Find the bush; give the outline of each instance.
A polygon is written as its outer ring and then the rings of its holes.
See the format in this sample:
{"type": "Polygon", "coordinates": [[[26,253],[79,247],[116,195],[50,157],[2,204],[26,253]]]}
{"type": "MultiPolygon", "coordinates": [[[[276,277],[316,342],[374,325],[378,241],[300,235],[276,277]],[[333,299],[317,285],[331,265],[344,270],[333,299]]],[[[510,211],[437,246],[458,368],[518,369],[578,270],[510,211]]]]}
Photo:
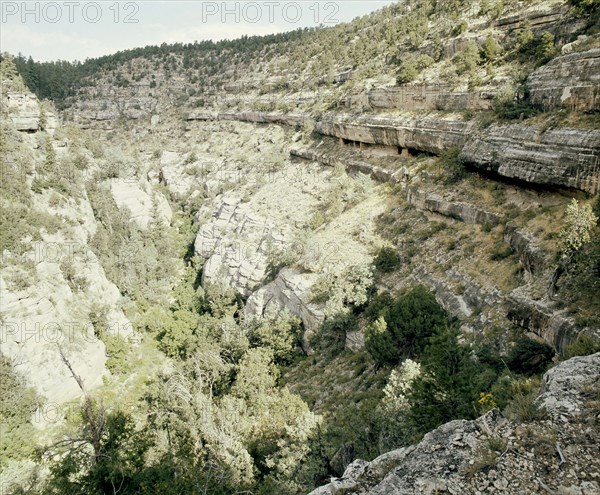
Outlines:
{"type": "Polygon", "coordinates": [[[251,327],[249,334],[250,343],[256,346],[263,346],[269,348],[273,353],[274,358],[276,363],[287,363],[291,359],[294,348],[297,343],[301,330],[301,321],[297,318],[289,314],[288,310],[282,311],[277,311],[269,310],[264,318],[254,323],[251,327]]]}
{"type": "Polygon", "coordinates": [[[413,82],[422,71],[433,64],[434,60],[427,55],[416,56],[411,54],[403,58],[399,65],[396,81],[398,85],[413,82]]]}
{"type": "MultiPolygon", "coordinates": [[[[422,286],[417,286],[410,291],[398,297],[389,308],[380,307],[379,320],[367,330],[366,341],[367,349],[378,364],[385,365],[394,365],[406,358],[411,358],[422,354],[431,337],[439,326],[450,323],[450,318],[444,309],[440,307],[432,293],[422,286]]],[[[372,307],[369,313],[374,317],[372,307]]]]}
{"type": "Polygon", "coordinates": [[[422,364],[424,371],[414,382],[409,393],[410,409],[407,414],[416,432],[423,434],[448,421],[458,418],[476,418],[479,414],[478,402],[481,390],[488,389],[495,378],[495,373],[488,373],[485,367],[474,360],[468,347],[459,343],[460,331],[456,325],[447,324],[437,326],[423,355],[422,364]]]}
{"type": "Polygon", "coordinates": [[[536,374],[543,373],[551,364],[554,352],[549,346],[526,337],[522,337],[517,341],[508,354],[506,361],[508,368],[512,371],[530,376],[536,374]]]}
{"type": "Polygon", "coordinates": [[[567,346],[566,353],[566,357],[569,358],[577,356],[585,356],[593,354],[600,352],[600,342],[592,337],[588,335],[584,334],[580,334],[576,339],[567,346]]]}
{"type": "Polygon", "coordinates": [[[346,338],[346,333],[358,329],[358,322],[356,316],[350,313],[345,314],[341,313],[340,314],[326,318],[318,332],[311,341],[311,344],[318,348],[325,350],[330,354],[336,355],[344,350],[346,338]]]}
{"type": "Polygon", "coordinates": [[[456,55],[453,59],[456,69],[457,74],[460,75],[466,74],[473,75],[477,67],[481,62],[481,58],[478,46],[475,42],[469,41],[463,50],[456,55]]]}
{"type": "Polygon", "coordinates": [[[592,14],[600,10],[600,0],[569,0],[569,3],[575,7],[578,13],[583,15],[588,14],[592,14]]]}
{"type": "Polygon", "coordinates": [[[126,340],[119,335],[113,335],[106,333],[100,336],[105,345],[107,358],[106,367],[112,372],[116,374],[124,374],[130,371],[131,367],[129,365],[127,357],[128,357],[130,346],[126,340]]]}
{"type": "Polygon", "coordinates": [[[518,57],[525,61],[533,62],[537,65],[542,65],[546,63],[555,56],[558,52],[555,46],[555,39],[553,34],[547,31],[536,37],[532,32],[530,24],[524,23],[517,39],[517,47],[518,57]]]}
{"type": "Polygon", "coordinates": [[[527,379],[525,380],[511,382],[512,394],[512,398],[504,410],[504,413],[509,419],[521,422],[528,422],[545,418],[546,412],[538,406],[536,402],[541,384],[540,379],[527,379]]]}
{"type": "Polygon", "coordinates": [[[17,373],[8,357],[0,355],[0,395],[2,399],[0,403],[0,471],[8,460],[23,458],[32,453],[35,446],[34,439],[34,429],[30,421],[32,415],[41,404],[41,400],[33,389],[27,386],[25,379],[17,373]]]}
{"type": "Polygon", "coordinates": [[[450,148],[442,153],[439,158],[439,164],[445,173],[446,175],[446,184],[449,185],[455,184],[461,181],[467,177],[468,173],[462,161],[459,157],[460,152],[460,148],[450,148]]]}
{"type": "Polygon", "coordinates": [[[520,120],[533,117],[541,112],[538,109],[519,96],[513,93],[509,95],[505,93],[497,96],[492,105],[492,108],[499,118],[505,120],[520,120]]]}
{"type": "Polygon", "coordinates": [[[399,267],[401,263],[401,259],[399,255],[395,249],[388,247],[384,247],[380,249],[380,250],[374,261],[375,268],[380,272],[385,273],[389,273],[395,271],[399,267]]]}
{"type": "Polygon", "coordinates": [[[492,35],[488,35],[482,45],[480,53],[482,58],[487,61],[492,60],[497,56],[499,50],[499,46],[495,40],[492,35]]]}

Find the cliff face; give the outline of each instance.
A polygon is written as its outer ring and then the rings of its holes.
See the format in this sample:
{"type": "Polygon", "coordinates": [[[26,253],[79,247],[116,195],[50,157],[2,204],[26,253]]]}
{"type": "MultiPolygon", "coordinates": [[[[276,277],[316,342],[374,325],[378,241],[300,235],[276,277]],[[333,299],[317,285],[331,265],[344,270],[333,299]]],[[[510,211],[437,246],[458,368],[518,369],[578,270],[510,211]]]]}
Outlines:
{"type": "Polygon", "coordinates": [[[600,47],[591,50],[569,54],[557,57],[531,74],[527,81],[530,101],[535,105],[547,110],[558,108],[563,108],[575,111],[591,111],[600,109],[600,47]]]}
{"type": "Polygon", "coordinates": [[[496,173],[502,177],[518,179],[530,183],[551,186],[560,186],[578,189],[594,194],[600,190],[600,131],[595,129],[573,129],[563,128],[544,131],[537,126],[494,124],[484,131],[472,137],[467,141],[460,154],[460,159],[472,166],[496,173]]]}
{"type": "Polygon", "coordinates": [[[42,112],[37,99],[28,93],[11,93],[3,104],[7,105],[11,122],[5,122],[7,149],[2,158],[3,166],[11,169],[4,180],[11,181],[15,173],[24,175],[29,201],[27,208],[47,223],[41,227],[38,238],[29,237],[16,246],[5,250],[2,257],[3,273],[0,279],[0,297],[2,304],[2,320],[1,333],[2,351],[27,378],[28,382],[50,403],[59,404],[81,396],[82,392],[66,363],[70,364],[88,390],[100,385],[107,372],[105,365],[107,359],[105,345],[94,330],[91,314],[101,307],[109,332],[127,339],[133,335],[133,328],[121,309],[121,295],[116,286],[108,280],[101,264],[89,243],[98,228],[93,210],[83,184],[77,183],[75,198],[55,187],[32,193],[33,185],[43,177],[44,157],[38,144],[48,138],[47,145],[59,158],[69,156],[69,141],[52,139],[52,134],[60,129],[52,112],[42,112]]]}
{"type": "Polygon", "coordinates": [[[361,143],[386,145],[438,154],[450,148],[462,146],[469,131],[474,127],[472,123],[452,119],[442,115],[436,116],[431,114],[421,117],[414,116],[409,114],[395,117],[362,115],[358,116],[329,114],[316,123],[316,129],[319,133],[361,143]]]}
{"type": "Polygon", "coordinates": [[[18,131],[34,133],[44,128],[49,134],[53,134],[58,125],[58,120],[55,112],[42,110],[39,104],[38,98],[32,93],[26,92],[7,92],[4,103],[9,116],[15,127],[18,131]]]}

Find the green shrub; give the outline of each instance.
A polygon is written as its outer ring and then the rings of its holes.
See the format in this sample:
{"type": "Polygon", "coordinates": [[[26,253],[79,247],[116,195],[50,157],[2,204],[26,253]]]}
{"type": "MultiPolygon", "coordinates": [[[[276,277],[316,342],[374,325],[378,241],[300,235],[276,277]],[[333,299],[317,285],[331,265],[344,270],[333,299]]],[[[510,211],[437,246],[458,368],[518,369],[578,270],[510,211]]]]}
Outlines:
{"type": "Polygon", "coordinates": [[[576,339],[567,346],[566,353],[567,358],[578,356],[585,356],[593,354],[600,352],[600,342],[592,337],[588,335],[584,334],[580,334],[576,339]]]}
{"type": "Polygon", "coordinates": [[[2,399],[0,403],[0,471],[9,460],[24,458],[33,453],[35,446],[34,435],[35,431],[31,422],[32,415],[41,404],[41,398],[37,396],[35,390],[27,386],[25,379],[17,372],[8,358],[0,354],[0,395],[2,399]]]}
{"type": "Polygon", "coordinates": [[[379,271],[383,273],[389,273],[394,271],[400,266],[401,260],[400,256],[397,251],[393,248],[389,247],[382,247],[376,257],[374,261],[375,268],[379,271]]]}
{"type": "Polygon", "coordinates": [[[534,36],[529,24],[525,23],[517,37],[517,49],[518,57],[525,61],[533,62],[537,65],[542,65],[546,63],[555,56],[557,55],[558,51],[555,45],[555,39],[553,34],[547,31],[542,32],[539,36],[534,36]]]}
{"type": "Polygon", "coordinates": [[[462,20],[456,27],[453,32],[454,36],[458,36],[468,31],[469,26],[466,20],[462,20]]]}
{"type": "Polygon", "coordinates": [[[506,362],[508,367],[512,371],[530,376],[544,372],[550,365],[555,352],[547,345],[526,337],[522,337],[514,344],[507,357],[506,362]]]}
{"type": "Polygon", "coordinates": [[[107,333],[105,333],[100,336],[105,345],[107,358],[106,366],[112,373],[119,374],[127,374],[131,369],[128,357],[130,350],[130,345],[121,335],[114,335],[107,333]]]}
{"type": "Polygon", "coordinates": [[[345,345],[346,333],[358,329],[358,321],[355,315],[351,313],[340,313],[338,315],[326,318],[318,332],[312,339],[311,344],[320,349],[324,350],[331,355],[336,355],[343,351],[345,345]]]}
{"type": "Polygon", "coordinates": [[[473,76],[477,67],[481,61],[480,51],[477,45],[474,41],[469,41],[463,50],[456,55],[453,59],[456,69],[458,75],[468,74],[473,76]]]}
{"type": "MultiPolygon", "coordinates": [[[[450,317],[438,303],[432,293],[423,286],[419,285],[408,292],[399,296],[389,308],[380,307],[379,320],[367,330],[366,341],[367,349],[378,363],[382,365],[394,365],[406,358],[410,358],[421,355],[438,326],[446,324],[450,321],[450,317]]],[[[373,308],[369,312],[373,317],[373,308]]]]}
{"type": "Polygon", "coordinates": [[[295,347],[301,332],[301,321],[297,318],[291,315],[287,311],[268,311],[264,318],[258,321],[253,322],[249,331],[249,335],[250,343],[255,346],[261,346],[269,348],[272,352],[276,363],[286,363],[290,361],[295,347]]]}
{"type": "Polygon", "coordinates": [[[488,35],[482,45],[480,54],[483,59],[487,61],[492,60],[497,56],[499,50],[499,46],[492,35],[488,35]]]}
{"type": "Polygon", "coordinates": [[[385,316],[389,314],[389,309],[393,306],[394,300],[391,295],[387,292],[378,292],[373,295],[369,300],[367,307],[365,308],[364,315],[370,322],[374,322],[380,316],[385,316]]]}
{"type": "Polygon", "coordinates": [[[474,360],[469,348],[459,343],[460,330],[453,324],[437,325],[422,356],[422,364],[424,371],[414,382],[409,393],[410,408],[407,414],[410,422],[418,433],[423,434],[448,421],[458,418],[476,418],[479,414],[478,401],[482,390],[489,389],[496,375],[474,360]]]}
{"type": "Polygon", "coordinates": [[[588,15],[593,14],[600,11],[600,0],[569,0],[570,4],[575,7],[576,11],[580,15],[588,15]]]}
{"type": "Polygon", "coordinates": [[[450,148],[442,153],[438,159],[438,162],[446,177],[445,181],[447,185],[450,185],[458,183],[465,179],[468,175],[468,173],[463,162],[459,157],[460,152],[460,148],[450,148]]]}
{"type": "Polygon", "coordinates": [[[407,54],[402,60],[399,65],[396,81],[398,85],[408,83],[414,81],[421,72],[433,64],[434,60],[427,55],[421,55],[417,56],[412,54],[407,54]]]}
{"type": "Polygon", "coordinates": [[[497,116],[501,119],[506,120],[521,120],[533,117],[539,114],[541,111],[526,101],[517,99],[509,100],[504,100],[496,99],[493,103],[492,107],[497,116]]]}

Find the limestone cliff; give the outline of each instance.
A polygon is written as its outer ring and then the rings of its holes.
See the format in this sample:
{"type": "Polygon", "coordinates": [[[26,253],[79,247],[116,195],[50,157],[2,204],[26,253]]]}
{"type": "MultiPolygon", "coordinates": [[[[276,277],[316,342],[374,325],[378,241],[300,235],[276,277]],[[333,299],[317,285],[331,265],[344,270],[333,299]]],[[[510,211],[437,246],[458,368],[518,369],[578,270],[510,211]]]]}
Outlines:
{"type": "Polygon", "coordinates": [[[37,216],[46,222],[39,232],[3,252],[3,273],[0,279],[0,296],[2,303],[2,351],[27,378],[28,382],[49,402],[59,404],[81,396],[82,391],[66,364],[65,358],[88,390],[97,387],[107,373],[105,366],[107,357],[104,344],[94,330],[92,314],[101,307],[109,332],[127,339],[133,335],[132,325],[121,310],[121,295],[116,286],[107,279],[99,260],[89,244],[98,227],[85,189],[77,191],[77,196],[73,197],[52,187],[33,193],[30,189],[43,175],[44,158],[41,154],[38,138],[47,137],[54,153],[60,156],[68,156],[68,141],[52,139],[52,134],[60,129],[51,111],[44,116],[36,98],[28,93],[9,93],[7,103],[11,123],[5,121],[6,138],[10,143],[3,157],[3,167],[9,167],[13,171],[5,177],[17,177],[12,172],[23,174],[31,203],[26,206],[37,216]],[[28,168],[17,169],[25,158],[29,158],[28,168]],[[40,129],[40,118],[46,118],[45,133],[40,129]]]}
{"type": "Polygon", "coordinates": [[[546,65],[542,66],[529,76],[527,85],[531,102],[545,109],[564,108],[576,111],[591,111],[600,109],[600,47],[592,50],[567,54],[554,59],[546,65]]]}
{"type": "Polygon", "coordinates": [[[594,194],[600,190],[600,131],[593,129],[574,129],[564,128],[544,130],[539,127],[515,124],[511,125],[492,124],[489,128],[468,140],[461,152],[460,157],[465,162],[478,168],[496,173],[503,177],[521,180],[530,183],[551,186],[561,186],[579,189],[594,194]]]}

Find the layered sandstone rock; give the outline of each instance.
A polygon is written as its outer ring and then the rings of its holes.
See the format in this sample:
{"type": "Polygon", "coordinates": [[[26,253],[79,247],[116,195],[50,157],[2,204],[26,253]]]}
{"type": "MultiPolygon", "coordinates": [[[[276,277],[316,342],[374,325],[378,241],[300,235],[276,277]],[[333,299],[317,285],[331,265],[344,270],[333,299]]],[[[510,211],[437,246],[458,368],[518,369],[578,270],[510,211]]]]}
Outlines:
{"type": "Polygon", "coordinates": [[[527,81],[530,102],[546,110],[564,108],[575,111],[590,111],[600,109],[600,47],[588,51],[573,53],[557,57],[531,74],[527,81]]]}
{"type": "Polygon", "coordinates": [[[470,138],[463,148],[459,156],[462,161],[474,167],[493,172],[503,177],[546,186],[558,186],[579,189],[593,194],[600,190],[600,130],[592,129],[579,129],[561,128],[544,131],[538,127],[519,124],[493,124],[486,130],[470,138]]]}
{"type": "Polygon", "coordinates": [[[365,116],[337,115],[329,114],[316,124],[316,130],[322,134],[347,140],[365,143],[392,146],[439,154],[450,148],[461,146],[465,141],[469,130],[473,127],[473,123],[451,119],[444,116],[431,114],[421,117],[408,114],[393,117],[375,116],[365,116]]]}
{"type": "Polygon", "coordinates": [[[410,204],[421,210],[427,210],[436,213],[470,224],[488,224],[492,226],[498,225],[501,221],[501,216],[484,210],[474,205],[463,202],[454,202],[446,200],[437,194],[424,192],[411,187],[407,189],[407,199],[410,204]]]}

